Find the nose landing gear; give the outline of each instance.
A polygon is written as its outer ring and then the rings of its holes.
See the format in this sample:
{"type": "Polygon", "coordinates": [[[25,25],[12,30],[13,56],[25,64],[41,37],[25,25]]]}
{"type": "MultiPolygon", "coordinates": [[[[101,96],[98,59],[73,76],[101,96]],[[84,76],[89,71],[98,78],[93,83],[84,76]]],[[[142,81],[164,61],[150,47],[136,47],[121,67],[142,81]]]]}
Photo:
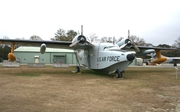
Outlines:
{"type": "Polygon", "coordinates": [[[118,71],[120,70],[116,70],[115,75],[116,78],[122,78],[123,75],[121,74],[123,73],[118,71]]]}

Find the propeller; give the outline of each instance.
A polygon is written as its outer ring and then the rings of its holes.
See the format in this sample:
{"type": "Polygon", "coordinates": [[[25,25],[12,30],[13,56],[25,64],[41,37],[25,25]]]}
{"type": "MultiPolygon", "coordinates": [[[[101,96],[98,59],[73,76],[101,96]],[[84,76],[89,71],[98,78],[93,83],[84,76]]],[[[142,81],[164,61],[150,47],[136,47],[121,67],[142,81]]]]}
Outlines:
{"type": "Polygon", "coordinates": [[[74,42],[70,45],[68,46],[72,47],[79,43],[82,44],[86,43],[92,47],[94,47],[94,45],[87,41],[85,36],[83,36],[83,25],[81,25],[81,36],[80,34],[77,38],[76,36],[77,41],[74,42]]]}
{"type": "Polygon", "coordinates": [[[131,43],[129,40],[128,42],[119,47],[121,49],[125,47],[126,45],[131,43]]]}
{"type": "MultiPolygon", "coordinates": [[[[140,50],[135,44],[134,40],[131,40],[133,42],[131,43],[134,48],[135,48],[136,52],[140,52],[140,50]]],[[[128,30],[128,39],[130,40],[130,30],[128,30]]]]}
{"type": "Polygon", "coordinates": [[[82,35],[81,35],[77,37],[77,41],[72,43],[70,46],[71,47],[75,46],[78,42],[79,43],[84,44],[86,42],[86,38],[82,35]]]}

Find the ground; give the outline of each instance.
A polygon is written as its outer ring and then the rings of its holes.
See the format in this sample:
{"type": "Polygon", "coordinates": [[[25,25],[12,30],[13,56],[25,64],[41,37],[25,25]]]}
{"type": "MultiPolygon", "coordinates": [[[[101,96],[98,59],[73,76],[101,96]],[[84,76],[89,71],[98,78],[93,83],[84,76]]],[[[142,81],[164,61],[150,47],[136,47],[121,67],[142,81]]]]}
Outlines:
{"type": "Polygon", "coordinates": [[[74,67],[64,68],[54,68],[50,66],[46,66],[45,68],[29,68],[26,66],[22,66],[19,68],[4,68],[0,67],[0,112],[11,112],[9,111],[17,112],[40,111],[47,112],[51,111],[56,112],[64,111],[71,112],[91,112],[95,111],[108,112],[141,112],[139,111],[148,112],[176,112],[180,111],[180,77],[176,80],[175,69],[173,68],[164,67],[157,68],[153,67],[149,68],[143,67],[131,67],[127,68],[123,75],[123,79],[114,79],[113,75],[109,75],[95,72],[87,69],[82,69],[82,74],[75,74],[70,71],[75,69],[74,67]]]}

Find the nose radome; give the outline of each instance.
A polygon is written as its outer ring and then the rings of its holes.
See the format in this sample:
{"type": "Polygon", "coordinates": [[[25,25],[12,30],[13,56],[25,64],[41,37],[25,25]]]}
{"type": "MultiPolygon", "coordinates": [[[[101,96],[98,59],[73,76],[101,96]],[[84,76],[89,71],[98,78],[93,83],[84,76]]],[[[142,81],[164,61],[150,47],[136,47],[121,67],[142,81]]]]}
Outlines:
{"type": "Polygon", "coordinates": [[[132,54],[128,54],[127,56],[127,60],[130,61],[134,60],[135,58],[136,57],[132,54]]]}

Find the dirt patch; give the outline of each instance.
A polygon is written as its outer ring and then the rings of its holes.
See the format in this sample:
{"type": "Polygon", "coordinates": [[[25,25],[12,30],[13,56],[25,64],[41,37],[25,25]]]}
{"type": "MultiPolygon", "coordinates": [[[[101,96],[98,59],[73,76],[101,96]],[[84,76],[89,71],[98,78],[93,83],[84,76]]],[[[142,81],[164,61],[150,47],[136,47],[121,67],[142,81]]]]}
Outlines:
{"type": "Polygon", "coordinates": [[[153,112],[151,111],[159,112],[180,111],[180,79],[175,80],[175,73],[173,68],[129,68],[125,71],[123,79],[114,79],[112,75],[103,74],[94,72],[90,70],[82,70],[82,74],[74,74],[71,72],[75,68],[54,68],[50,67],[40,68],[28,68],[25,66],[21,66],[21,68],[0,68],[0,111],[52,111],[56,112],[63,111],[83,111],[110,111],[117,112],[121,111],[132,112],[146,111],[153,112]]]}

